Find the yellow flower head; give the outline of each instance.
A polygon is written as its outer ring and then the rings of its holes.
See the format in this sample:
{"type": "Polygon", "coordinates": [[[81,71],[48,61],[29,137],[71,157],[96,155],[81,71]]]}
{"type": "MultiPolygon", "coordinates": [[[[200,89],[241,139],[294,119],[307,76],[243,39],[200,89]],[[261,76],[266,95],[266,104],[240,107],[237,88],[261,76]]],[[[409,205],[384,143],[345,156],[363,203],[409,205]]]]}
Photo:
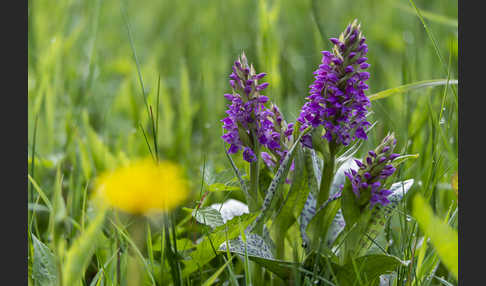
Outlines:
{"type": "Polygon", "coordinates": [[[168,161],[162,161],[158,163],[151,159],[142,159],[134,162],[113,171],[102,174],[96,181],[95,186],[97,196],[101,197],[106,204],[128,213],[137,214],[147,214],[168,211],[172,210],[185,200],[188,194],[187,182],[183,178],[182,170],[176,165],[168,161]]]}

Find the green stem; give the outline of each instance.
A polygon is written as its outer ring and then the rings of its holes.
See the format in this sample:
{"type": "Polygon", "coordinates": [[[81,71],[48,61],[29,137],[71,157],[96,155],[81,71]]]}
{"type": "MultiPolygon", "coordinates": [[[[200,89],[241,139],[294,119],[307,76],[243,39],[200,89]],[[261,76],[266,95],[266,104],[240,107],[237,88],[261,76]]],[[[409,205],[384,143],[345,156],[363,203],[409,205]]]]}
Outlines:
{"type": "Polygon", "coordinates": [[[323,167],[320,186],[317,203],[317,207],[321,206],[324,202],[328,200],[330,192],[330,189],[334,174],[335,162],[335,147],[332,141],[329,146],[329,156],[325,162],[323,167]]]}
{"type": "Polygon", "coordinates": [[[280,226],[277,230],[277,240],[275,240],[276,246],[276,255],[277,259],[281,259],[284,260],[285,252],[285,239],[286,231],[283,231],[281,227],[280,226]]]}
{"type": "MultiPolygon", "coordinates": [[[[140,263],[139,263],[135,249],[130,248],[130,253],[127,268],[127,284],[130,286],[140,285],[142,278],[142,272],[140,263]]],[[[130,236],[134,243],[136,248],[140,249],[144,248],[145,229],[144,227],[145,221],[144,217],[140,216],[135,216],[134,221],[129,231],[130,236]]]]}
{"type": "Polygon", "coordinates": [[[250,212],[258,211],[262,205],[263,201],[259,192],[259,166],[260,156],[259,147],[255,148],[256,161],[250,163],[250,191],[249,193],[251,197],[248,202],[249,204],[249,208],[250,212]]]}
{"type": "Polygon", "coordinates": [[[253,261],[250,261],[251,275],[252,284],[250,285],[262,285],[263,279],[264,278],[263,275],[262,267],[257,263],[253,261]]]}

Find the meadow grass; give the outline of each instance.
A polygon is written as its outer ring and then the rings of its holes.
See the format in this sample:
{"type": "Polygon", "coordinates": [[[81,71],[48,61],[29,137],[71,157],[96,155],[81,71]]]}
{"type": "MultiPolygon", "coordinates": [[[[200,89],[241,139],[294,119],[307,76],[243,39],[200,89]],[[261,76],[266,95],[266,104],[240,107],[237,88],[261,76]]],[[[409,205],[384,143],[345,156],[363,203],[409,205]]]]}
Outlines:
{"type": "MultiPolygon", "coordinates": [[[[409,198],[418,193],[424,197],[437,217],[457,229],[457,194],[450,183],[457,172],[458,128],[458,92],[454,80],[458,78],[457,1],[368,0],[364,1],[333,0],[277,1],[260,0],[246,1],[126,1],[100,0],[55,2],[40,0],[29,2],[28,63],[29,241],[29,285],[124,285],[130,260],[137,257],[145,285],[223,285],[224,281],[232,285],[278,285],[286,282],[246,259],[238,259],[234,253],[219,254],[191,274],[186,276],[183,258],[199,238],[206,237],[208,246],[214,247],[211,229],[195,221],[188,210],[198,208],[203,197],[205,206],[232,198],[245,201],[244,193],[236,187],[229,191],[214,190],[219,182],[229,186],[239,186],[231,162],[224,153],[222,122],[226,105],[223,94],[229,91],[228,78],[234,60],[243,50],[259,72],[268,72],[266,95],[279,105],[288,123],[296,120],[313,78],[312,73],[320,62],[320,51],[330,49],[331,43],[327,39],[339,34],[348,23],[357,17],[367,38],[370,78],[368,95],[415,82],[442,79],[441,84],[434,87],[404,88],[372,101],[371,121],[377,122],[372,134],[355,156],[359,158],[379,143],[389,131],[394,131],[400,153],[419,154],[418,158],[405,162],[397,171],[397,180],[415,179],[409,198]],[[129,236],[134,221],[122,214],[108,213],[103,224],[91,201],[94,179],[103,172],[131,159],[148,156],[177,162],[183,167],[189,179],[191,198],[161,223],[143,223],[144,244],[129,236]],[[69,252],[85,253],[71,265],[69,252]],[[74,268],[77,276],[62,271],[65,262],[74,268]],[[96,236],[83,243],[83,236],[102,228],[96,236]],[[90,250],[90,242],[97,246],[90,250]]],[[[395,268],[396,276],[393,285],[457,285],[457,280],[432,244],[434,235],[424,234],[412,213],[413,200],[407,199],[385,226],[385,232],[374,241],[374,251],[391,254],[409,263],[395,268]]],[[[323,285],[338,285],[334,276],[318,278],[315,272],[293,265],[296,277],[313,277],[323,285]]],[[[284,256],[287,261],[300,262],[303,254],[290,244],[294,231],[288,231],[284,256]]],[[[240,156],[231,157],[245,179],[251,170],[240,156]]],[[[295,285],[311,285],[311,278],[297,279],[295,285]]],[[[298,226],[291,227],[298,234],[298,226]]]]}

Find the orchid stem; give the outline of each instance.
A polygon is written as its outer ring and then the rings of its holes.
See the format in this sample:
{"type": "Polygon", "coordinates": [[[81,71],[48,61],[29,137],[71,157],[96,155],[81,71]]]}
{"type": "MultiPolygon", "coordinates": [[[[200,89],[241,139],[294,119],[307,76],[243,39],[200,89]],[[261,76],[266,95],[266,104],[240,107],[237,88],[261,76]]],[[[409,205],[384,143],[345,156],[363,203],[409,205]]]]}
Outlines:
{"type": "Polygon", "coordinates": [[[251,212],[258,211],[262,205],[262,198],[259,191],[259,170],[260,152],[259,147],[256,143],[255,145],[257,146],[255,149],[255,153],[256,159],[255,161],[250,163],[250,196],[253,196],[249,199],[248,204],[249,202],[249,208],[251,212]]]}
{"type": "Polygon", "coordinates": [[[334,174],[335,162],[335,148],[331,141],[329,148],[329,156],[324,162],[322,173],[321,180],[318,197],[318,206],[322,205],[329,198],[330,190],[331,185],[334,174]]]}

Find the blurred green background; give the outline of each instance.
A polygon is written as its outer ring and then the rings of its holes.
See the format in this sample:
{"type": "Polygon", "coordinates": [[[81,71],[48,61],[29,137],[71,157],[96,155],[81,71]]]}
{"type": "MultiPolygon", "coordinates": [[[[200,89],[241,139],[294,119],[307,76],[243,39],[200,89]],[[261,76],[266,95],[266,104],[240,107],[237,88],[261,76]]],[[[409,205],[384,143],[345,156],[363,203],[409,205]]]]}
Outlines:
{"type": "MultiPolygon", "coordinates": [[[[202,174],[202,165],[206,165],[206,183],[231,179],[232,173],[223,151],[221,119],[224,115],[226,103],[223,94],[231,90],[227,79],[233,62],[243,50],[258,72],[267,72],[270,85],[265,94],[280,107],[287,121],[295,121],[313,80],[313,72],[320,63],[322,50],[330,49],[329,37],[337,37],[354,18],[359,20],[369,48],[369,94],[408,83],[432,79],[457,79],[458,46],[457,23],[457,0],[418,0],[414,3],[421,11],[429,32],[424,27],[411,3],[406,0],[376,0],[358,1],[336,0],[319,1],[217,0],[152,1],[74,0],[68,1],[28,0],[28,78],[29,172],[49,196],[55,180],[57,166],[61,166],[64,182],[67,212],[75,221],[79,221],[85,192],[97,174],[123,160],[150,155],[143,132],[152,146],[153,133],[141,89],[141,77],[148,105],[159,113],[157,142],[161,157],[179,162],[186,168],[191,181],[196,201],[202,174]],[[139,75],[133,51],[135,51],[140,70],[139,75]]],[[[400,151],[421,156],[400,168],[398,177],[416,179],[413,191],[422,193],[430,200],[436,213],[442,217],[457,198],[450,184],[452,176],[457,172],[457,88],[434,87],[394,96],[372,102],[372,121],[379,122],[360,153],[375,146],[390,131],[395,131],[400,151]]],[[[210,200],[221,201],[223,193],[215,193],[210,200]]],[[[238,165],[244,167],[241,156],[233,156],[238,165]]],[[[31,203],[37,195],[33,193],[30,198],[31,203]]]]}

